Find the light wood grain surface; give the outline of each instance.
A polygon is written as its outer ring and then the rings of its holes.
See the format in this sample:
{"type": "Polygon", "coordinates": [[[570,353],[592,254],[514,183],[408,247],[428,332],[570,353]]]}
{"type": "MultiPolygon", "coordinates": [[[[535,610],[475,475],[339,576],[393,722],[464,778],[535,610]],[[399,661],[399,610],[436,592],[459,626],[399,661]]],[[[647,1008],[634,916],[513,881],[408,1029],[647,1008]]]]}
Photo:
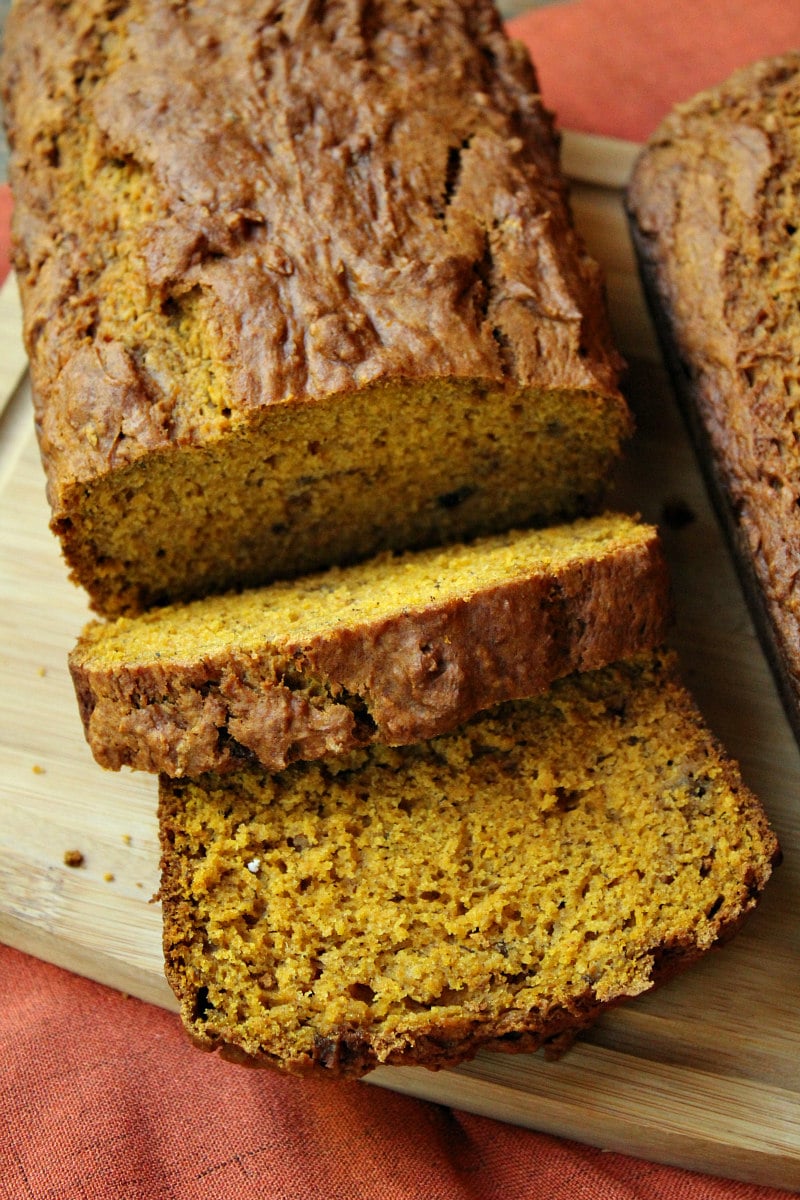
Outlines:
{"type": "MultiPolygon", "coordinates": [[[[630,146],[570,137],[571,170],[582,177],[573,194],[578,224],[607,271],[611,306],[620,342],[633,361],[627,385],[639,427],[618,485],[617,503],[658,522],[667,506],[678,499],[696,514],[689,526],[662,530],[673,576],[678,618],[676,641],[688,681],[713,727],[741,762],[747,781],[764,798],[786,856],[755,915],[734,942],[661,990],[610,1013],[562,1060],[486,1054],[452,1072],[381,1068],[369,1078],[371,1083],[602,1146],[732,1177],[800,1190],[800,921],[798,915],[800,844],[800,756],[789,732],[672,399],[641,300],[617,186],[630,164],[630,146]]],[[[0,298],[1,369],[14,392],[0,422],[0,940],[152,1002],[175,1008],[161,970],[159,907],[150,901],[158,882],[155,779],[142,775],[105,773],[94,764],[84,742],[66,666],[67,653],[88,613],[81,593],[69,583],[48,523],[42,473],[32,432],[27,383],[14,390],[19,321],[12,296],[0,298]],[[81,868],[66,867],[63,853],[76,848],[86,857],[81,868]]]]}

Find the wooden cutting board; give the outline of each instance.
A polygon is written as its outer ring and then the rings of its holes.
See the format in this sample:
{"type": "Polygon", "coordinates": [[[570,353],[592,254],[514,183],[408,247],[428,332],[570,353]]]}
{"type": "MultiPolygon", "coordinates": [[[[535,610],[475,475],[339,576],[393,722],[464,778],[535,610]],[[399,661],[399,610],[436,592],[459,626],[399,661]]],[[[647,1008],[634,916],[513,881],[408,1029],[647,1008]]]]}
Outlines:
{"type": "MultiPolygon", "coordinates": [[[[713,727],[741,763],[748,782],[763,797],[786,856],[756,913],[735,941],[668,986],[609,1014],[562,1060],[486,1054],[455,1070],[433,1073],[417,1067],[376,1070],[368,1082],[507,1121],[656,1160],[800,1191],[800,756],[789,732],[666,382],[639,293],[618,191],[630,165],[631,146],[568,136],[564,159],[577,184],[574,199],[578,224],[607,272],[612,312],[621,345],[633,362],[627,387],[639,427],[618,487],[617,503],[659,523],[678,501],[695,515],[683,528],[662,526],[677,602],[677,642],[687,679],[713,727]]],[[[175,1008],[161,971],[159,906],[150,901],[158,882],[155,780],[149,776],[105,773],[95,765],[84,742],[66,666],[66,655],[88,613],[81,593],[69,583],[48,525],[43,479],[31,427],[28,388],[23,381],[0,421],[0,940],[158,1005],[175,1008]],[[73,849],[84,854],[84,866],[66,867],[63,855],[73,849]]],[[[6,377],[19,367],[18,312],[8,288],[0,299],[0,360],[6,377]]]]}

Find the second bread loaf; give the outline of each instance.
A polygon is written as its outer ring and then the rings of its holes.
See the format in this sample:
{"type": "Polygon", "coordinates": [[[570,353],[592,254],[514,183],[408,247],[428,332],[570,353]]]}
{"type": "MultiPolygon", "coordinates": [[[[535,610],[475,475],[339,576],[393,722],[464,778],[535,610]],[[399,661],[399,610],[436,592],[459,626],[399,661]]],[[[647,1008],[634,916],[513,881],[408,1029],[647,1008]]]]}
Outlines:
{"type": "Polygon", "coordinates": [[[637,163],[628,196],[632,230],[653,313],[714,500],[725,525],[747,595],[797,736],[800,732],[800,496],[800,324],[796,289],[800,259],[800,54],[794,52],[745,67],[724,82],[677,107],[654,134],[637,163]]]}

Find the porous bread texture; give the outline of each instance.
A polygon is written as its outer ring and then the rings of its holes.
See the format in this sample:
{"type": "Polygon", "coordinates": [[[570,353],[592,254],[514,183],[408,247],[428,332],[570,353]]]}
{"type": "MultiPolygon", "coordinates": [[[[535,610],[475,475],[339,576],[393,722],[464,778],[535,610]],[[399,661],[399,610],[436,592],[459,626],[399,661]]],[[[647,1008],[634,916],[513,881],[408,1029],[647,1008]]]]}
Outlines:
{"type": "Polygon", "coordinates": [[[677,107],[650,139],[635,168],[628,196],[631,226],[652,311],[715,503],[726,527],[759,632],[774,669],[794,731],[800,737],[800,473],[800,316],[797,303],[800,239],[800,53],[794,52],[745,67],[720,85],[677,107]]]}
{"type": "Polygon", "coordinates": [[[93,0],[70,6],[51,0],[17,0],[6,29],[2,91],[12,154],[15,256],[52,519],[73,574],[103,614],[115,614],[353,560],[383,549],[414,547],[595,510],[631,420],[617,387],[618,357],[611,348],[599,273],[574,231],[558,162],[558,141],[523,48],[507,40],[489,0],[330,2],[312,16],[303,0],[177,6],[164,0],[93,0]]]}
{"type": "Polygon", "coordinates": [[[625,515],[608,514],[540,531],[518,531],[440,549],[380,557],[365,564],[258,589],[153,610],[141,616],[89,624],[70,656],[70,667],[89,744],[99,764],[118,770],[122,765],[177,776],[232,769],[253,758],[272,771],[294,760],[345,752],[375,740],[400,745],[442,733],[488,705],[541,692],[558,676],[599,666],[665,640],[671,610],[667,571],[656,530],[625,515]]]}
{"type": "Polygon", "coordinates": [[[230,776],[160,782],[165,969],[195,1043],[234,1058],[302,1074],[318,1068],[337,1076],[358,1076],[381,1064],[452,1065],[482,1048],[528,1051],[587,1026],[608,1005],[639,994],[710,949],[751,911],[779,853],[763,811],[704,724],[680,683],[672,657],[656,653],[559,681],[544,697],[501,705],[443,737],[402,749],[375,746],[342,758],[296,765],[275,776],[252,768],[230,776]]]}

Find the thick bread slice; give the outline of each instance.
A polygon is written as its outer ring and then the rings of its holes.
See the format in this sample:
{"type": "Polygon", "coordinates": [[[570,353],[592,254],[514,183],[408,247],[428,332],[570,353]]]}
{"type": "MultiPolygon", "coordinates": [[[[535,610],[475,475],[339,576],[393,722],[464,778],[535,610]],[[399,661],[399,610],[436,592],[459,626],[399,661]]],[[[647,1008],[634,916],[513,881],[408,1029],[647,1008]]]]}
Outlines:
{"type": "Polygon", "coordinates": [[[358,1076],[380,1064],[448,1065],[470,1057],[481,1047],[527,1051],[589,1025],[603,1007],[640,994],[698,957],[735,929],[753,908],[779,854],[762,808],[704,725],[666,656],[648,655],[592,673],[569,676],[540,698],[501,706],[442,738],[398,750],[376,746],[343,759],[297,765],[276,776],[252,769],[196,781],[160,781],[165,966],[188,1032],[201,1047],[295,1073],[322,1068],[335,1075],[358,1076]]]}
{"type": "Polygon", "coordinates": [[[88,626],[69,659],[88,740],[99,763],[110,768],[127,766],[179,776],[231,769],[254,757],[272,771],[297,759],[347,751],[375,740],[398,745],[442,733],[492,703],[535,694],[569,671],[596,667],[664,640],[670,609],[666,568],[655,529],[626,516],[612,514],[546,530],[511,533],[436,550],[382,557],[367,563],[253,591],[217,597],[88,626]]]}
{"type": "Polygon", "coordinates": [[[558,159],[558,141],[524,48],[508,40],[490,0],[332,1],[312,8],[303,0],[178,5],[170,0],[87,1],[17,0],[5,29],[2,99],[12,150],[15,256],[53,524],[74,575],[106,616],[297,574],[391,549],[416,547],[594,511],[631,420],[617,385],[619,359],[611,344],[598,269],[574,231],[558,159]]]}

